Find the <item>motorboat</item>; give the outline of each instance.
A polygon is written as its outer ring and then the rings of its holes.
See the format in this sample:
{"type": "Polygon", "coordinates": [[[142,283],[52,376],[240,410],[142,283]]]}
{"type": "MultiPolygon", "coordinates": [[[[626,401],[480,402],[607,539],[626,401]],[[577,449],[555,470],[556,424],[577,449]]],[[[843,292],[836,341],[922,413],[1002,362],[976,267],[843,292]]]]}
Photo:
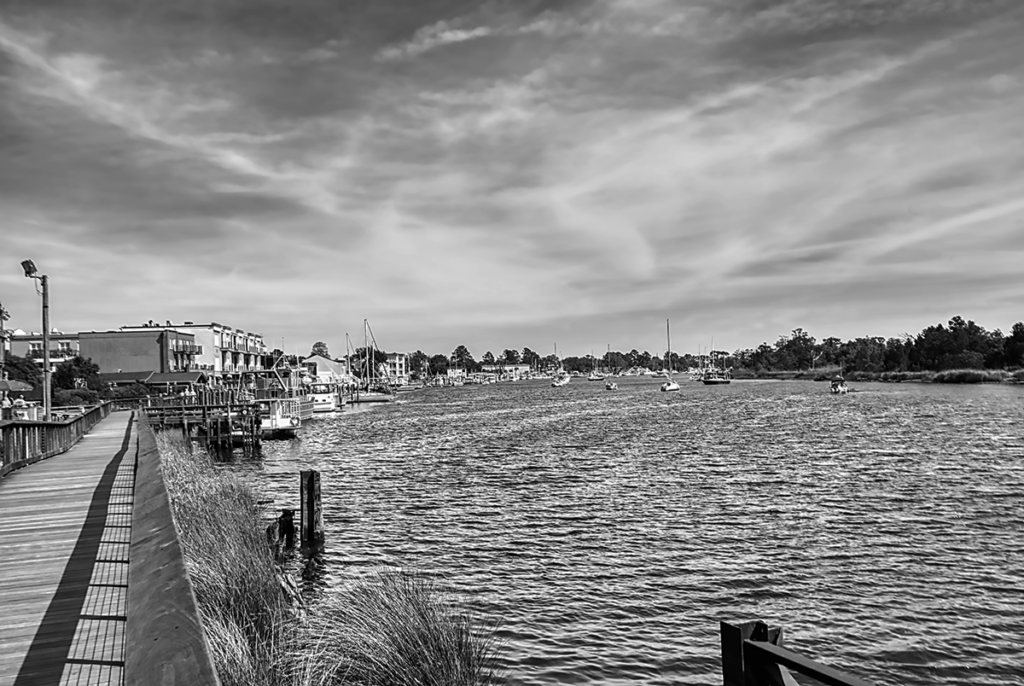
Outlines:
{"type": "Polygon", "coordinates": [[[332,412],[342,409],[344,402],[338,385],[334,383],[320,381],[308,384],[306,388],[306,395],[308,399],[313,401],[313,411],[317,413],[326,412],[332,412]]]}
{"type": "Polygon", "coordinates": [[[835,394],[846,394],[849,392],[849,388],[845,380],[842,376],[838,376],[831,380],[830,387],[830,393],[835,394]]]}
{"type": "Polygon", "coordinates": [[[666,359],[667,369],[661,374],[666,380],[660,387],[660,392],[671,392],[680,390],[680,385],[672,379],[671,372],[671,344],[670,337],[669,320],[666,318],[667,352],[666,359]]]}
{"type": "Polygon", "coordinates": [[[563,370],[557,373],[554,377],[551,383],[551,387],[561,387],[566,385],[571,381],[571,376],[563,370]]]}
{"type": "Polygon", "coordinates": [[[618,388],[617,383],[613,381],[609,380],[605,382],[605,389],[608,390],[617,390],[618,388]]]}

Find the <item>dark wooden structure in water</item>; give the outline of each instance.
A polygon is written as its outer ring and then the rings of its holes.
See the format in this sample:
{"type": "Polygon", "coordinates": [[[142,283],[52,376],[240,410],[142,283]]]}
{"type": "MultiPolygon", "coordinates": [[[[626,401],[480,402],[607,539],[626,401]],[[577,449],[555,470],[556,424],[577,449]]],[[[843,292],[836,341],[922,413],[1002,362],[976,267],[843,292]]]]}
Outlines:
{"type": "Polygon", "coordinates": [[[227,402],[209,403],[191,399],[162,399],[139,408],[146,416],[154,430],[180,430],[187,439],[200,441],[211,454],[220,455],[230,454],[234,445],[240,445],[245,452],[255,451],[261,444],[261,427],[262,421],[259,406],[243,399],[237,399],[233,402],[229,395],[219,399],[227,402]]]}
{"type": "Polygon", "coordinates": [[[721,639],[723,686],[799,686],[788,670],[792,670],[829,686],[871,686],[868,682],[841,672],[783,647],[783,631],[782,627],[770,628],[765,622],[755,621],[733,624],[722,621],[720,629],[721,639]]]}

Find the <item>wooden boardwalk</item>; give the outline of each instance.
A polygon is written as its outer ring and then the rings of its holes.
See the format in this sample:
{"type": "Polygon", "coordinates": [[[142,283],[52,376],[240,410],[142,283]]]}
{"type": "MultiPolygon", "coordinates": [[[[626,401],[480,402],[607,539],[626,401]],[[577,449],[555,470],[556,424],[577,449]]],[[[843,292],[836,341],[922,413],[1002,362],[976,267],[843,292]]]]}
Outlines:
{"type": "Polygon", "coordinates": [[[104,419],[70,451],[13,472],[0,481],[0,686],[48,686],[62,684],[121,684],[123,676],[129,546],[134,487],[135,432],[128,412],[117,412],[104,419]]]}

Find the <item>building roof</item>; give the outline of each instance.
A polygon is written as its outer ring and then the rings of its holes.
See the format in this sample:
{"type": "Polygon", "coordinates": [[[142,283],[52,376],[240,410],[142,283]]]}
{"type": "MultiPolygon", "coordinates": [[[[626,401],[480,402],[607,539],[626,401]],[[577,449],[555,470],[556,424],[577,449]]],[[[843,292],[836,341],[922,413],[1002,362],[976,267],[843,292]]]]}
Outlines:
{"type": "Polygon", "coordinates": [[[123,383],[146,383],[154,375],[155,371],[142,371],[140,372],[125,372],[101,373],[98,375],[101,380],[108,383],[122,384],[123,383]]]}
{"type": "Polygon", "coordinates": [[[178,384],[187,384],[204,383],[207,379],[207,375],[200,371],[192,371],[189,372],[155,373],[148,379],[147,383],[152,384],[165,384],[169,385],[178,384]]]}

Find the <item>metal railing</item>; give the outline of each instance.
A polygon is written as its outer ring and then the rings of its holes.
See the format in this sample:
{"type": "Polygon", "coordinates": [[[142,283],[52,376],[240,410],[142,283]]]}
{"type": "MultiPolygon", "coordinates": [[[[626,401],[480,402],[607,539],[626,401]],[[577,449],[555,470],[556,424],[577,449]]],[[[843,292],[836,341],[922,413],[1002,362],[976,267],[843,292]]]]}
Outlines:
{"type": "MultiPolygon", "coordinates": [[[[100,421],[109,415],[112,409],[110,403],[106,403],[86,409],[82,412],[67,413],[67,418],[59,421],[44,422],[19,419],[0,421],[0,478],[16,469],[65,452],[74,445],[100,421]]],[[[64,410],[71,408],[58,408],[64,410]]]]}

